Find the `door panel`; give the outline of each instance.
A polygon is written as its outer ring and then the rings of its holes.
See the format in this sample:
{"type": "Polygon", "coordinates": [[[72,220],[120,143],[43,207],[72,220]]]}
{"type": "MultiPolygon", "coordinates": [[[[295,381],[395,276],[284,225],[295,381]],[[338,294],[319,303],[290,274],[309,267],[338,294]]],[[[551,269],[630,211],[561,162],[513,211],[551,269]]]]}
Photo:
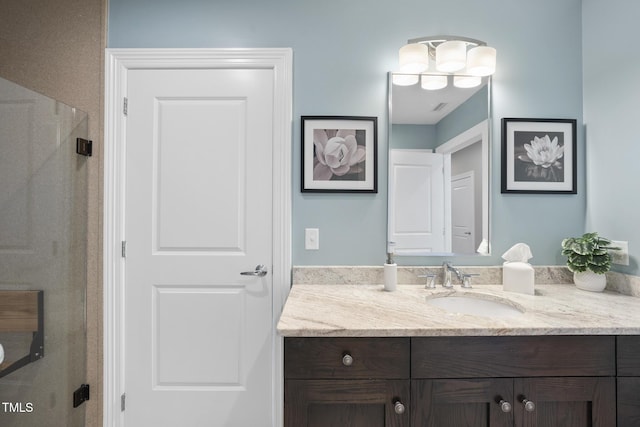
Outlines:
{"type": "Polygon", "coordinates": [[[615,379],[611,377],[559,377],[557,378],[519,378],[514,380],[514,392],[515,396],[514,411],[516,425],[527,427],[544,427],[548,426],[561,427],[607,427],[614,426],[616,422],[615,401],[615,379]],[[524,398],[534,403],[534,407],[527,411],[523,404],[524,398]]]}
{"type": "Polygon", "coordinates": [[[340,426],[361,427],[408,427],[410,410],[408,406],[409,392],[409,380],[285,380],[285,427],[336,427],[340,426]],[[399,401],[403,406],[404,412],[397,413],[394,406],[399,401]]]}
{"type": "Polygon", "coordinates": [[[618,426],[636,426],[640,425],[640,399],[637,397],[640,396],[640,377],[617,377],[617,416],[618,426]]]}
{"type": "Polygon", "coordinates": [[[272,169],[273,69],[211,69],[207,70],[132,70],[128,72],[128,107],[126,153],[125,230],[127,249],[125,273],[125,384],[127,399],[124,423],[128,426],[269,426],[272,422],[272,276],[241,276],[240,272],[253,270],[257,264],[264,264],[269,272],[272,264],[272,169]]]}
{"type": "Polygon", "coordinates": [[[507,378],[503,379],[489,379],[454,379],[432,380],[412,380],[412,427],[508,427],[513,426],[513,412],[502,412],[500,405],[501,399],[512,404],[512,380],[507,378]]]}
{"type": "Polygon", "coordinates": [[[154,245],[157,251],[184,251],[191,252],[214,251],[228,251],[241,252],[245,250],[246,208],[245,180],[246,170],[245,157],[246,153],[247,101],[242,99],[197,99],[156,99],[158,127],[154,153],[156,175],[154,229],[157,233],[154,245]]]}
{"type": "Polygon", "coordinates": [[[444,232],[444,189],[443,156],[426,150],[390,150],[389,193],[389,241],[397,243],[395,253],[404,255],[421,254],[432,252],[441,252],[445,251],[444,232]]]}
{"type": "Polygon", "coordinates": [[[154,320],[154,345],[152,357],[154,369],[154,388],[167,390],[177,387],[195,390],[215,386],[239,386],[246,381],[241,372],[239,362],[242,358],[242,344],[246,339],[246,330],[243,326],[242,318],[245,293],[239,289],[227,289],[216,287],[191,288],[187,287],[168,287],[156,286],[152,308],[154,320]],[[184,312],[186,308],[189,312],[189,316],[173,317],[174,313],[184,312]],[[189,363],[185,363],[184,349],[189,349],[189,363]],[[214,326],[224,324],[226,328],[217,328],[214,326]],[[211,363],[214,354],[216,363],[211,363]],[[199,339],[192,338],[198,335],[199,339]]]}

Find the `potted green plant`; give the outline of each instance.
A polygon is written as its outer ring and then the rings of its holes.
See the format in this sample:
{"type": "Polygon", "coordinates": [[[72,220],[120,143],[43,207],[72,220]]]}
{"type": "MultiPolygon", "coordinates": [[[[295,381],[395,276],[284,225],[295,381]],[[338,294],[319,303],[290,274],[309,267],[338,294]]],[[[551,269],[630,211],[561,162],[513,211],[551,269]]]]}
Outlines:
{"type": "Polygon", "coordinates": [[[606,286],[606,278],[605,273],[609,271],[611,267],[611,258],[609,250],[618,248],[611,246],[611,240],[598,236],[598,233],[593,232],[591,233],[586,233],[580,237],[575,237],[567,238],[562,241],[562,255],[567,256],[567,265],[570,271],[574,272],[574,282],[578,288],[591,291],[603,291],[606,286]]]}

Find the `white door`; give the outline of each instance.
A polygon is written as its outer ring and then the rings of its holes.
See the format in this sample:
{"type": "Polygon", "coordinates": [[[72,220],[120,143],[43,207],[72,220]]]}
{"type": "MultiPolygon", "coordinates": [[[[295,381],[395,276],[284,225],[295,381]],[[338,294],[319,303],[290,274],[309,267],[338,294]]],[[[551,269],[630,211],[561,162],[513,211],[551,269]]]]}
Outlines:
{"type": "Polygon", "coordinates": [[[452,223],[452,251],[455,253],[463,253],[467,254],[476,252],[475,234],[475,218],[474,175],[473,170],[469,172],[452,177],[451,183],[452,223]]]}
{"type": "Polygon", "coordinates": [[[125,232],[126,250],[124,289],[124,387],[126,395],[124,426],[249,427],[271,426],[273,417],[272,254],[272,163],[274,69],[177,69],[153,70],[135,69],[128,72],[128,104],[126,138],[125,232]],[[240,275],[245,271],[252,272],[257,265],[265,265],[266,275],[240,275]]]}
{"type": "Polygon", "coordinates": [[[443,155],[424,150],[407,150],[396,149],[390,150],[389,191],[389,234],[388,239],[396,244],[395,249],[396,253],[406,255],[416,255],[444,251],[444,194],[443,155]]]}

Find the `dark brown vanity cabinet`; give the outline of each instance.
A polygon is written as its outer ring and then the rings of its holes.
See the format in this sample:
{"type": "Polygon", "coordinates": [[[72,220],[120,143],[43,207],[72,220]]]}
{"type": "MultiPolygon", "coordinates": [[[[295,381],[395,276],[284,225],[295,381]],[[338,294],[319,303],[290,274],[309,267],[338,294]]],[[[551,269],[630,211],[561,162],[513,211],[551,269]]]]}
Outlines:
{"type": "Polygon", "coordinates": [[[542,427],[583,427],[590,426],[611,427],[615,425],[615,381],[613,377],[586,378],[556,377],[552,378],[516,378],[412,380],[412,426],[487,427],[537,426],[542,427]]]}
{"type": "Polygon", "coordinates": [[[501,427],[513,426],[512,395],[512,379],[503,379],[488,378],[484,379],[432,379],[412,380],[411,400],[412,414],[412,426],[469,426],[480,427],[484,426],[501,427]],[[508,409],[504,412],[501,408],[508,409]]]}
{"type": "MultiPolygon", "coordinates": [[[[611,336],[538,336],[534,337],[431,337],[403,338],[285,338],[285,427],[359,426],[470,427],[488,426],[551,427],[612,427],[616,425],[616,338],[611,336]]],[[[619,426],[640,426],[637,416],[618,423],[619,426]]],[[[639,383],[635,382],[635,389],[628,396],[637,400],[639,383]]]]}
{"type": "Polygon", "coordinates": [[[285,366],[284,427],[409,427],[410,373],[410,338],[285,338],[285,366]]]}
{"type": "Polygon", "coordinates": [[[452,427],[504,426],[573,427],[593,426],[610,427],[615,425],[615,338],[607,336],[540,336],[536,337],[450,337],[416,338],[412,339],[412,426],[436,427],[446,425],[452,427]]]}
{"type": "Polygon", "coordinates": [[[619,336],[617,340],[617,413],[618,426],[623,427],[640,426],[640,337],[636,336],[619,336]]]}

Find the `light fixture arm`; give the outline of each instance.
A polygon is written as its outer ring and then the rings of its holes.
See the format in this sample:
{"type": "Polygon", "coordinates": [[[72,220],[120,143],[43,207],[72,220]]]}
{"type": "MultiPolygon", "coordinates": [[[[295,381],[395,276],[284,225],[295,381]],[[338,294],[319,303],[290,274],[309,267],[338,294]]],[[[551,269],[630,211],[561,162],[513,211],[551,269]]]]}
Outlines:
{"type": "Polygon", "coordinates": [[[418,43],[426,44],[431,45],[432,43],[434,47],[443,42],[453,40],[457,40],[461,41],[478,46],[485,46],[488,44],[486,42],[476,39],[465,37],[460,36],[444,35],[439,35],[435,36],[429,36],[411,39],[408,40],[407,44],[418,43]]]}
{"type": "Polygon", "coordinates": [[[474,47],[477,46],[487,46],[486,42],[476,39],[467,37],[448,35],[437,35],[435,36],[428,36],[410,39],[406,42],[409,44],[419,43],[427,46],[429,50],[429,56],[431,59],[435,59],[435,51],[437,46],[447,41],[455,40],[464,42],[474,47]]]}

